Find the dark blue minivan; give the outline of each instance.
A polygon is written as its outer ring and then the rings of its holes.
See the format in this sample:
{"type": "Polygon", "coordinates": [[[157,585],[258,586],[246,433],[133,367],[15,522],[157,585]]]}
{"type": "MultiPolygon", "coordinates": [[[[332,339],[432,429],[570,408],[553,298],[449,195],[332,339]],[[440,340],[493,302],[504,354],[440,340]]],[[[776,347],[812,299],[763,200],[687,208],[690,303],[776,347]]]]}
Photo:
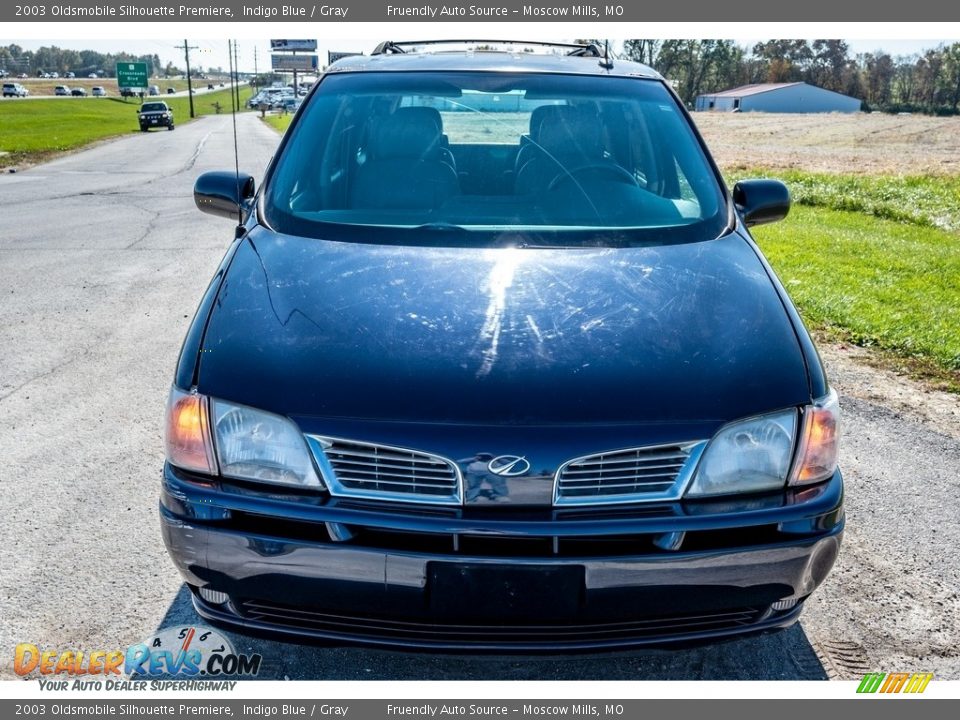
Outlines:
{"type": "Polygon", "coordinates": [[[229,626],[306,637],[418,647],[537,650],[614,647],[706,639],[789,626],[836,561],[844,523],[838,454],[838,405],[809,334],[746,227],[784,218],[791,200],[776,180],[743,181],[729,193],[692,122],[666,81],[648,67],[606,57],[592,45],[484,52],[385,42],[373,55],[333,63],[298,111],[258,189],[250,176],[227,172],[201,175],[194,190],[199,209],[239,220],[237,231],[187,333],[169,398],[160,514],[165,542],[203,617],[229,626]]]}

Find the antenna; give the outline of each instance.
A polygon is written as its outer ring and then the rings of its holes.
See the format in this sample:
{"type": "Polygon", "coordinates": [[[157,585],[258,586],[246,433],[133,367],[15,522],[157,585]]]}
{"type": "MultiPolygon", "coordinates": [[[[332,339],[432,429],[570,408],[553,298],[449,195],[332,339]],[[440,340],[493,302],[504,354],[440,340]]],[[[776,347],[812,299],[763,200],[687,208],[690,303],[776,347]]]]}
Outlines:
{"type": "Polygon", "coordinates": [[[610,56],[609,43],[609,39],[604,40],[604,49],[603,56],[599,63],[600,66],[608,70],[613,68],[613,62],[610,56]]]}
{"type": "Polygon", "coordinates": [[[231,85],[230,89],[235,161],[235,177],[238,217],[237,238],[242,233],[243,217],[241,198],[241,192],[239,172],[239,161],[236,117],[239,101],[239,88],[234,89],[234,83],[239,81],[239,74],[236,61],[236,41],[228,40],[228,50],[230,69],[230,79],[231,85]]]}

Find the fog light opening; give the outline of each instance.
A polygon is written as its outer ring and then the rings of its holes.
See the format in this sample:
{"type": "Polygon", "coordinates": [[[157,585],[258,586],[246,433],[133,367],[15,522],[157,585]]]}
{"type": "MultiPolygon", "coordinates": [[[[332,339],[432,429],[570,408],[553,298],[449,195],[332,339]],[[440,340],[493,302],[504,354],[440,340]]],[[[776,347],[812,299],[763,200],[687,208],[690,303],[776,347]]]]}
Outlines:
{"type": "Polygon", "coordinates": [[[205,602],[216,605],[221,605],[227,603],[229,599],[229,597],[226,593],[209,589],[205,587],[199,589],[199,595],[205,602]]]}
{"type": "Polygon", "coordinates": [[[786,599],[774,602],[771,606],[771,609],[775,611],[785,611],[789,610],[793,608],[798,604],[799,600],[797,599],[786,599]]]}
{"type": "Polygon", "coordinates": [[[654,545],[662,550],[673,551],[679,550],[685,537],[685,531],[680,531],[676,532],[664,533],[655,537],[653,541],[654,545]]]}

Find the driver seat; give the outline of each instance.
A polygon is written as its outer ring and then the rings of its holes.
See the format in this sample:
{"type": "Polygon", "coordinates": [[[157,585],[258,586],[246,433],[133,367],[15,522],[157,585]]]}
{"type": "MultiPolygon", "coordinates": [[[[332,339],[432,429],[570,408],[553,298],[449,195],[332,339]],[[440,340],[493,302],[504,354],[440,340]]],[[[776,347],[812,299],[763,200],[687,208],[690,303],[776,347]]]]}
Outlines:
{"type": "Polygon", "coordinates": [[[517,173],[514,190],[515,194],[522,195],[545,192],[556,177],[584,166],[609,163],[604,157],[602,135],[599,117],[594,109],[558,106],[540,127],[537,152],[517,173]]]}

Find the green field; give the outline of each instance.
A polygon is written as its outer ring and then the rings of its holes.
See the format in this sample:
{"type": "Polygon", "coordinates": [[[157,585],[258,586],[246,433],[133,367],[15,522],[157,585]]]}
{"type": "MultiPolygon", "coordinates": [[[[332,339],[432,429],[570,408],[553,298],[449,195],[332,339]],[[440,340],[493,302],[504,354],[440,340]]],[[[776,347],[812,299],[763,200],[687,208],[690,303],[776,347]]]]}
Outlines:
{"type": "Polygon", "coordinates": [[[729,183],[747,177],[777,177],[789,186],[794,203],[803,205],[864,213],[875,217],[948,230],[960,231],[960,176],[888,175],[852,175],[804,172],[793,170],[772,171],[762,170],[754,172],[742,171],[727,174],[729,183]]]}
{"type": "Polygon", "coordinates": [[[285,132],[295,115],[288,113],[283,115],[275,114],[268,114],[264,116],[263,121],[276,130],[281,133],[285,132]]]}
{"type": "Polygon", "coordinates": [[[872,218],[855,213],[797,206],[785,222],[756,229],[755,236],[806,318],[815,324],[844,329],[860,344],[876,346],[908,356],[932,359],[946,369],[960,372],[960,244],[956,235],[939,230],[872,218]]]}
{"type": "MultiPolygon", "coordinates": [[[[57,153],[78,148],[98,140],[139,131],[136,114],[139,103],[138,99],[102,98],[70,98],[23,100],[8,100],[0,102],[0,153],[0,167],[42,161],[57,153]]],[[[223,90],[196,95],[193,100],[197,116],[215,113],[218,102],[222,112],[230,112],[230,90],[223,90]]],[[[173,108],[175,121],[179,124],[189,121],[189,100],[185,97],[162,97],[154,99],[166,102],[173,108]]],[[[250,88],[245,87],[240,90],[241,103],[245,103],[251,93],[250,88]]]]}

